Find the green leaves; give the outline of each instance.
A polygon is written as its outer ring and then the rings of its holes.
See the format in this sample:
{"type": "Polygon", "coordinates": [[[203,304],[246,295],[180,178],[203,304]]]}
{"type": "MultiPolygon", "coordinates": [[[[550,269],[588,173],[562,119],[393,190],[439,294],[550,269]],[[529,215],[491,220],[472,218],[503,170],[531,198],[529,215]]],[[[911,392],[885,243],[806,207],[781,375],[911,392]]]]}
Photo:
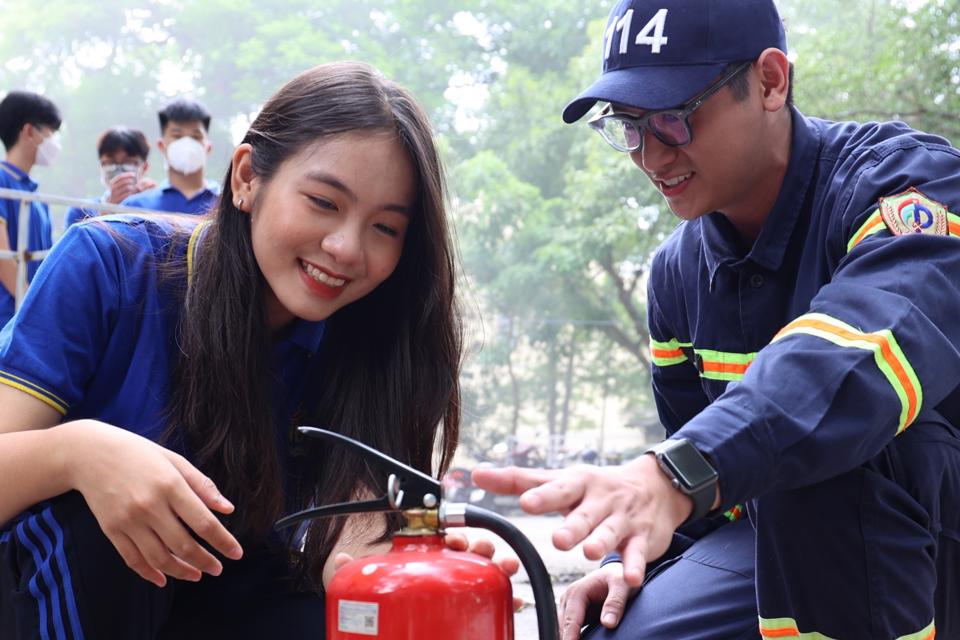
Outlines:
{"type": "MultiPolygon", "coordinates": [[[[600,42],[610,1],[422,0],[101,0],[96,3],[50,0],[38,11],[35,1],[5,0],[0,45],[0,87],[42,90],[61,107],[65,119],[63,160],[52,170],[37,170],[41,190],[80,197],[100,193],[94,143],[101,130],[118,123],[141,128],[151,139],[159,134],[155,111],[174,94],[195,94],[214,113],[211,175],[220,178],[238,133],[264,100],[296,73],[321,62],[346,58],[366,60],[414,91],[431,114],[447,162],[467,300],[485,351],[469,360],[465,378],[468,419],[494,430],[547,420],[551,430],[597,423],[595,398],[610,393],[632,410],[645,397],[647,364],[644,284],[651,254],[677,223],[661,198],[627,156],[614,152],[582,124],[564,125],[559,116],[564,105],[595,79],[600,67],[600,42]]],[[[807,114],[837,119],[902,118],[913,126],[959,139],[960,123],[960,7],[957,0],[779,0],[796,64],[795,102],[807,114]]],[[[162,178],[162,162],[154,151],[152,177],[162,178]]]]}
{"type": "Polygon", "coordinates": [[[826,0],[804,2],[794,1],[784,2],[791,50],[795,52],[797,69],[796,100],[799,107],[809,114],[838,120],[901,119],[914,127],[956,139],[960,134],[960,27],[960,5],[953,0],[927,0],[923,2],[856,0],[840,4],[826,0]]]}

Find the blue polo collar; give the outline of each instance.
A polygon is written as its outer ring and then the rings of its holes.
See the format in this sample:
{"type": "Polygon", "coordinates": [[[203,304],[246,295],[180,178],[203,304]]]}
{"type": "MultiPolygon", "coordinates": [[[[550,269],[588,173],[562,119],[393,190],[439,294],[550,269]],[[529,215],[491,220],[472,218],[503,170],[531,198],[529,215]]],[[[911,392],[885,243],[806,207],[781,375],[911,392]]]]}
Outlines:
{"type": "MultiPolygon", "coordinates": [[[[186,201],[192,201],[207,194],[215,195],[219,195],[219,185],[215,181],[209,180],[204,181],[204,188],[199,191],[186,201]]],[[[185,194],[184,194],[170,183],[169,179],[164,179],[157,187],[163,192],[173,191],[186,198],[185,194]]]]}
{"type": "Polygon", "coordinates": [[[795,108],[791,108],[792,125],[791,154],[786,174],[776,201],[758,237],[744,259],[742,250],[738,251],[739,238],[733,226],[723,214],[714,212],[700,219],[703,238],[703,254],[709,271],[711,284],[720,265],[746,260],[772,271],[781,266],[798,218],[803,208],[816,165],[815,161],[822,142],[820,132],[795,108]]]}
{"type": "Polygon", "coordinates": [[[16,178],[31,191],[36,191],[38,184],[32,181],[27,174],[18,167],[7,161],[0,161],[0,165],[9,173],[16,178]]]}
{"type": "Polygon", "coordinates": [[[326,321],[312,322],[297,319],[292,332],[288,337],[287,341],[312,354],[318,354],[325,333],[326,325],[326,321]]]}

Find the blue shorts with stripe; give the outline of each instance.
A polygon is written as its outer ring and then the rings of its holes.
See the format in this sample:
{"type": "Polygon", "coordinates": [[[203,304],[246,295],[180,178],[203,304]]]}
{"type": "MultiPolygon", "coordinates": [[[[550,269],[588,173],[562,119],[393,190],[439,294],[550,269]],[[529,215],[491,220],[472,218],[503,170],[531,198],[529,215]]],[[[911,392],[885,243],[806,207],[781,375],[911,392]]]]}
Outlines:
{"type": "Polygon", "coordinates": [[[0,637],[4,640],[81,640],[254,639],[280,637],[324,638],[324,600],[317,594],[296,589],[285,551],[281,549],[246,549],[245,558],[236,562],[222,559],[225,569],[220,577],[204,576],[198,584],[170,579],[163,590],[144,580],[129,569],[103,533],[79,492],[72,492],[38,505],[5,526],[0,533],[0,637]]]}

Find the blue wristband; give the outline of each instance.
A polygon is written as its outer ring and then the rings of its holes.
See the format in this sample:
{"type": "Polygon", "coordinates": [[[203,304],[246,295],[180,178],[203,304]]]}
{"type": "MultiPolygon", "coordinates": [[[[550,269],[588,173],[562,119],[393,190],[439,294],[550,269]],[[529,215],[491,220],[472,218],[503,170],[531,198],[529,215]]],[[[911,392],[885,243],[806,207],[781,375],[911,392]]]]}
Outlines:
{"type": "Polygon", "coordinates": [[[622,556],[616,552],[612,552],[603,557],[600,566],[601,568],[608,564],[616,562],[622,563],[622,556]]]}

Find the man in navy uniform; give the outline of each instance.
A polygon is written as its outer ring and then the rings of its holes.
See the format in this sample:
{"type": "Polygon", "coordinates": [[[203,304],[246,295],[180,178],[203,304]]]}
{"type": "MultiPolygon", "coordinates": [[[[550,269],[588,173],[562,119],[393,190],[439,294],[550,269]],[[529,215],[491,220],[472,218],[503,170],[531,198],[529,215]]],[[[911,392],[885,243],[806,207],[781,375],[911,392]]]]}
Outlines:
{"type": "Polygon", "coordinates": [[[568,513],[553,542],[565,550],[582,541],[588,558],[606,557],[606,565],[569,587],[560,605],[564,640],[578,638],[584,621],[603,623],[587,637],[620,639],[771,638],[906,640],[960,637],[960,428],[960,153],[945,140],[895,123],[837,123],[803,116],[790,102],[791,71],[782,23],[772,0],[620,0],[610,14],[603,42],[603,74],[564,109],[563,120],[574,123],[600,102],[589,124],[648,176],[681,222],[653,258],[648,287],[653,386],[667,440],[622,466],[555,471],[483,470],[473,476],[486,489],[520,493],[527,511],[568,513]]]}

